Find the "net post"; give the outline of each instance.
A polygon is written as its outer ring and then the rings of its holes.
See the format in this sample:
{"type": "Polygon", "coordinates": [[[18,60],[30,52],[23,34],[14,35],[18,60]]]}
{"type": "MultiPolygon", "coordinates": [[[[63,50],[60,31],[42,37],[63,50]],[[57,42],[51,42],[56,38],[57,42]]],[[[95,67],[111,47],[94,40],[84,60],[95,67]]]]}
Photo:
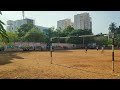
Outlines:
{"type": "Polygon", "coordinates": [[[112,72],[114,72],[114,34],[113,32],[112,39],[112,72]]]}
{"type": "Polygon", "coordinates": [[[50,51],[51,61],[51,65],[52,63],[52,38],[50,38],[50,51]]]}

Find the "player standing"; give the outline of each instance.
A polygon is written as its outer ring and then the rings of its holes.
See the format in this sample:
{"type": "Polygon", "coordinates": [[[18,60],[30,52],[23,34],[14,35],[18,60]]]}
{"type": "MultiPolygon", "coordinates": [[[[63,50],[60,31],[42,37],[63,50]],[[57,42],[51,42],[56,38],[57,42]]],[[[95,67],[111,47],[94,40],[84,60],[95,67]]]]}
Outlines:
{"type": "Polygon", "coordinates": [[[98,52],[99,47],[98,49],[98,46],[96,48],[98,52]]]}
{"type": "Polygon", "coordinates": [[[88,49],[86,45],[85,50],[86,50],[85,53],[87,53],[87,49],[88,49]]]}

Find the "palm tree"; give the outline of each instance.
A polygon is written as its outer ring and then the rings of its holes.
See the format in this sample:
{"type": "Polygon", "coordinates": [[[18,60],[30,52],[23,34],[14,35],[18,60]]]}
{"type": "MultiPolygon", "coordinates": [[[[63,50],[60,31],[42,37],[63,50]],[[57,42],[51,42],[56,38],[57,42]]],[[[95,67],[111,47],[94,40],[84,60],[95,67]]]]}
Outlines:
{"type": "MultiPolygon", "coordinates": [[[[2,39],[2,40],[5,44],[8,43],[9,43],[8,34],[7,36],[6,31],[3,26],[4,25],[5,25],[0,19],[0,35],[2,39]]],[[[2,12],[0,11],[1,16],[2,14],[2,12]]]]}

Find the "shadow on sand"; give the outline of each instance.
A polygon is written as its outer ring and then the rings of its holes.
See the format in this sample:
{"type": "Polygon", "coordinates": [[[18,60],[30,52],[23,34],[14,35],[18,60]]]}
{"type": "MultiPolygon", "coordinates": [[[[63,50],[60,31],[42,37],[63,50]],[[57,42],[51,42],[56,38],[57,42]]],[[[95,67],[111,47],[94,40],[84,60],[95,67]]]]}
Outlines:
{"type": "Polygon", "coordinates": [[[66,52],[74,52],[71,50],[53,50],[53,52],[63,52],[61,53],[66,52]]]}
{"type": "Polygon", "coordinates": [[[3,65],[11,63],[11,60],[16,59],[25,59],[19,56],[17,56],[16,52],[0,52],[0,65],[3,65]]]}
{"type": "Polygon", "coordinates": [[[91,71],[79,68],[69,66],[60,64],[54,63],[51,64],[54,65],[59,66],[67,68],[74,69],[81,71],[84,71],[80,73],[88,72],[86,73],[92,73],[100,75],[105,75],[114,76],[118,76],[118,75],[110,73],[103,73],[95,71],[91,71]]]}

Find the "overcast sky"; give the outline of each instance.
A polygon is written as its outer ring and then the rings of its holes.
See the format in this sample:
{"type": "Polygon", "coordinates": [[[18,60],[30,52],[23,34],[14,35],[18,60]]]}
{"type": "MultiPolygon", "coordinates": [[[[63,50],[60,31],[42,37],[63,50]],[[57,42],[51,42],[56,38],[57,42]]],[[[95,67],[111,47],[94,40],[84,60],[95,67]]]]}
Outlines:
{"type": "MultiPolygon", "coordinates": [[[[41,26],[48,27],[52,27],[53,25],[56,29],[57,25],[57,21],[60,20],[64,19],[69,18],[73,21],[72,22],[74,21],[74,15],[79,14],[84,12],[88,12],[89,13],[91,18],[92,18],[92,30],[94,34],[97,34],[102,32],[103,33],[108,33],[108,29],[109,25],[111,22],[115,22],[117,25],[118,27],[120,24],[120,11],[25,11],[25,18],[35,19],[33,20],[35,20],[35,24],[41,26]]],[[[6,21],[9,20],[15,20],[22,19],[22,11],[2,11],[2,15],[0,15],[0,20],[2,20],[6,25],[6,21]]]]}

